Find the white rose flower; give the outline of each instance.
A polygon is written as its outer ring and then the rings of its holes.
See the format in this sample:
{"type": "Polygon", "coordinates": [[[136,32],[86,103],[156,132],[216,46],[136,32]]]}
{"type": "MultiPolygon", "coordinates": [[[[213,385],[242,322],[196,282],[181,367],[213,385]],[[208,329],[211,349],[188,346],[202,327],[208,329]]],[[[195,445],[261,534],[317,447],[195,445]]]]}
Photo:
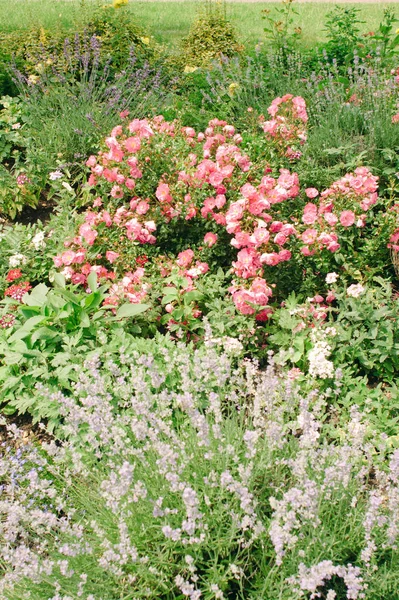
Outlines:
{"type": "Polygon", "coordinates": [[[365,289],[361,284],[353,284],[347,288],[347,295],[354,298],[357,298],[364,293],[365,289]]]}
{"type": "Polygon", "coordinates": [[[334,272],[330,272],[332,273],[328,273],[325,280],[327,284],[331,284],[336,282],[338,278],[338,274],[334,272]]]}

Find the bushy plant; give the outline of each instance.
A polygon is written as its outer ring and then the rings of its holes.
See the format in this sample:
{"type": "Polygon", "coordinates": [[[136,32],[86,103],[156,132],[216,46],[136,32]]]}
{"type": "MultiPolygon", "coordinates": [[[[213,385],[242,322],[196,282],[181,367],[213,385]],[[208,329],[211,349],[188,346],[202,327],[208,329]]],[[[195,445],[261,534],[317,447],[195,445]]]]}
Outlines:
{"type": "Polygon", "coordinates": [[[134,21],[131,12],[127,11],[122,5],[118,7],[113,3],[96,9],[93,13],[89,13],[87,20],[83,22],[84,31],[89,37],[94,36],[101,42],[101,60],[111,59],[112,63],[112,67],[117,70],[123,69],[127,64],[132,51],[137,56],[140,67],[146,61],[153,59],[156,54],[154,42],[147,32],[134,21]]]}
{"type": "Polygon", "coordinates": [[[225,13],[215,5],[215,7],[211,3],[212,9],[199,15],[192,25],[189,33],[182,43],[182,50],[181,61],[183,66],[188,70],[209,65],[213,59],[219,59],[224,56],[230,57],[241,52],[243,49],[238,40],[236,31],[232,25],[226,18],[225,13]]]}
{"type": "Polygon", "coordinates": [[[308,260],[308,271],[318,261],[317,271],[326,274],[340,263],[347,267],[344,249],[352,248],[369,238],[364,232],[369,213],[377,203],[377,178],[362,166],[336,181],[321,193],[315,188],[307,188],[301,192],[298,176],[287,169],[277,169],[282,164],[291,165],[300,158],[306,135],[306,110],[303,98],[288,95],[274,100],[268,110],[270,119],[259,122],[264,134],[245,143],[235,129],[224,121],[212,120],[205,132],[196,133],[194,129],[161,119],[124,121],[113,129],[103,151],[86,161],[91,170],[87,188],[87,201],[90,207],[82,217],[73,240],[66,240],[63,248],[55,258],[55,264],[75,284],[85,284],[87,276],[94,268],[102,280],[110,280],[112,284],[107,302],[116,306],[124,297],[134,302],[152,298],[152,303],[166,307],[160,322],[176,329],[179,324],[190,331],[200,323],[196,320],[206,313],[206,303],[196,284],[217,268],[232,269],[233,279],[230,291],[236,309],[242,314],[253,315],[260,321],[267,319],[273,284],[277,298],[282,299],[301,281],[308,260]]]}
{"type": "Polygon", "coordinates": [[[37,188],[38,174],[31,169],[32,165],[26,164],[26,151],[29,141],[26,132],[26,118],[24,114],[24,106],[20,99],[5,96],[0,99],[0,205],[0,214],[13,218],[26,206],[36,206],[39,201],[37,188]]]}
{"type": "Polygon", "coordinates": [[[44,398],[37,394],[31,394],[35,385],[46,386],[50,389],[62,389],[70,391],[72,382],[76,379],[77,364],[86,356],[107,340],[106,330],[108,326],[113,331],[121,327],[119,320],[139,315],[149,307],[142,304],[122,305],[114,316],[105,314],[102,304],[105,297],[104,288],[98,287],[96,275],[92,273],[88,282],[90,288],[89,293],[76,293],[74,289],[68,288],[62,276],[55,276],[55,288],[51,289],[42,283],[33,288],[28,281],[21,281],[21,270],[15,269],[10,271],[8,280],[14,282],[6,290],[0,322],[1,333],[0,340],[0,356],[2,365],[0,372],[2,411],[6,414],[17,412],[21,414],[30,413],[35,421],[48,418],[50,430],[59,420],[59,407],[48,400],[45,393],[44,398]]]}
{"type": "Polygon", "coordinates": [[[359,26],[363,23],[358,17],[360,10],[354,7],[350,7],[336,6],[333,10],[328,13],[326,23],[327,36],[329,41],[326,46],[326,50],[331,58],[333,58],[340,64],[351,61],[358,45],[360,41],[360,31],[359,26]]]}
{"type": "Polygon", "coordinates": [[[74,398],[53,394],[65,415],[66,444],[44,443],[38,448],[31,444],[21,444],[19,431],[10,426],[1,461],[2,497],[1,548],[1,596],[6,600],[18,599],[29,593],[37,598],[82,597],[192,599],[205,598],[315,598],[322,593],[328,598],[377,599],[391,595],[397,574],[398,452],[383,466],[379,453],[385,454],[384,441],[371,431],[353,406],[350,421],[343,429],[331,428],[328,441],[324,435],[322,398],[298,396],[289,382],[279,381],[271,368],[261,374],[251,361],[232,372],[232,359],[209,347],[206,353],[187,362],[186,353],[160,365],[150,356],[137,357],[138,368],[129,368],[122,350],[119,362],[109,361],[101,370],[95,357],[87,362],[76,385],[74,398]],[[182,383],[176,388],[171,374],[176,368],[182,383]]]}
{"type": "Polygon", "coordinates": [[[154,58],[157,53],[151,37],[134,21],[130,12],[123,9],[119,10],[111,4],[103,7],[94,6],[94,10],[85,5],[80,19],[74,25],[73,30],[60,29],[48,30],[40,26],[33,26],[29,29],[0,34],[0,69],[4,70],[4,83],[8,82],[9,67],[14,61],[18,69],[29,74],[33,79],[37,79],[45,70],[51,72],[54,67],[67,75],[72,64],[76,68],[81,56],[88,52],[93,44],[98,46],[98,61],[102,68],[107,62],[111,64],[114,73],[120,71],[128,64],[130,55],[133,51],[140,66],[154,58]],[[4,65],[1,59],[4,54],[4,65]]]}
{"type": "MultiPolygon", "coordinates": [[[[101,67],[99,61],[100,46],[93,38],[82,54],[72,52],[65,47],[65,60],[69,60],[67,73],[53,65],[51,71],[44,70],[40,75],[30,75],[15,71],[16,81],[20,94],[19,102],[13,101],[12,106],[18,105],[20,113],[19,129],[6,134],[5,138],[7,151],[11,156],[2,170],[3,183],[0,194],[3,199],[3,211],[13,217],[26,204],[37,204],[44,197],[51,196],[50,181],[55,171],[67,176],[76,189],[82,177],[82,160],[99,149],[99,142],[118,117],[120,112],[126,111],[133,115],[150,114],[165,104],[168,95],[161,70],[152,68],[147,64],[139,67],[136,55],[132,54],[123,72],[112,75],[108,66],[101,67]]],[[[11,127],[17,127],[15,114],[11,127]]],[[[7,108],[7,116],[9,121],[11,108],[7,108]]],[[[3,101],[11,105],[7,98],[3,101]]]]}
{"type": "Polygon", "coordinates": [[[299,14],[294,7],[294,0],[282,0],[280,8],[276,8],[272,11],[264,8],[262,18],[267,21],[267,26],[264,30],[267,38],[273,50],[281,53],[285,59],[297,49],[298,42],[302,34],[301,28],[295,25],[295,16],[299,14]]]}
{"type": "Polygon", "coordinates": [[[398,444],[398,429],[399,415],[398,390],[395,381],[399,358],[399,331],[396,322],[398,300],[394,294],[390,283],[377,277],[367,285],[360,283],[343,284],[342,277],[336,273],[328,273],[324,289],[319,287],[320,292],[301,305],[294,295],[287,299],[282,308],[276,310],[269,325],[268,343],[276,352],[275,360],[280,364],[292,367],[291,375],[307,387],[309,376],[317,379],[322,388],[329,391],[333,402],[348,412],[354,401],[367,411],[375,426],[392,436],[392,443],[398,444]]]}

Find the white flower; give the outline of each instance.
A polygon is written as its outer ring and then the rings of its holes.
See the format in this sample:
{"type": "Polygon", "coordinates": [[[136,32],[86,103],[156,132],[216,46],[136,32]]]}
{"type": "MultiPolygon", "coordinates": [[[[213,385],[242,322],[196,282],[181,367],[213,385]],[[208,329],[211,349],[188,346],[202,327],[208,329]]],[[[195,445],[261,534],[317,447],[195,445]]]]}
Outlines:
{"type": "Polygon", "coordinates": [[[330,378],[333,376],[334,370],[334,366],[332,362],[327,359],[331,352],[331,347],[326,341],[318,341],[310,351],[308,355],[309,365],[309,374],[313,377],[319,377],[323,379],[330,378]]]}
{"type": "Polygon", "coordinates": [[[63,177],[63,173],[59,170],[57,170],[53,172],[50,172],[49,176],[50,180],[54,181],[59,179],[63,177]]]}
{"type": "Polygon", "coordinates": [[[9,265],[12,269],[21,265],[25,265],[27,261],[27,257],[22,254],[15,254],[9,258],[9,265]]]}
{"type": "Polygon", "coordinates": [[[365,289],[361,284],[353,284],[347,288],[347,295],[354,298],[357,298],[364,293],[365,289]]]}
{"type": "Polygon", "coordinates": [[[325,280],[327,284],[331,284],[336,282],[338,278],[338,274],[334,272],[330,272],[332,273],[328,273],[325,279],[325,280]]]}
{"type": "Polygon", "coordinates": [[[45,247],[47,245],[46,244],[44,240],[45,235],[43,231],[39,231],[32,239],[32,245],[36,248],[34,249],[38,250],[45,247]]]}
{"type": "Polygon", "coordinates": [[[328,327],[325,329],[325,333],[328,337],[329,336],[335,337],[337,334],[337,329],[336,331],[335,327],[328,327]]]}
{"type": "Polygon", "coordinates": [[[71,279],[72,275],[74,272],[72,268],[67,266],[68,267],[65,267],[61,273],[65,278],[67,280],[71,279]]]}
{"type": "Polygon", "coordinates": [[[16,124],[15,122],[12,126],[12,129],[15,130],[19,129],[21,126],[21,125],[18,121],[16,124]]]}
{"type": "Polygon", "coordinates": [[[243,346],[241,342],[235,338],[226,336],[219,338],[213,337],[206,339],[205,345],[209,347],[213,347],[217,346],[222,347],[226,354],[238,355],[243,351],[243,346]]]}

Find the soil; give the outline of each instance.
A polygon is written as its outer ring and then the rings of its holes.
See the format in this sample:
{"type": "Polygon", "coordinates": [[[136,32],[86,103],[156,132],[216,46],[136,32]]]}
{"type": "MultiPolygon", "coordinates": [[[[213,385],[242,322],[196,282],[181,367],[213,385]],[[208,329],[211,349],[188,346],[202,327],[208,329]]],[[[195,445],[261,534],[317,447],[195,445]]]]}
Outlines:
{"type": "Polygon", "coordinates": [[[3,442],[7,442],[12,446],[17,447],[26,444],[35,440],[39,442],[50,442],[52,438],[44,429],[40,428],[38,424],[33,425],[30,415],[16,415],[14,416],[6,417],[7,424],[15,424],[18,429],[22,432],[22,436],[17,439],[10,438],[7,432],[6,426],[0,424],[0,449],[3,442]]]}

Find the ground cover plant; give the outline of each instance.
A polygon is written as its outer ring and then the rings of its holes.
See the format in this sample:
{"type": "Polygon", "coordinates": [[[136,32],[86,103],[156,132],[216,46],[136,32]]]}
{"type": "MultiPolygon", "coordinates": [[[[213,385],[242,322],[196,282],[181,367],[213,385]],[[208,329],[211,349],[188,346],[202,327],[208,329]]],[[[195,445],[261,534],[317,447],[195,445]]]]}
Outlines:
{"type": "Polygon", "coordinates": [[[207,1],[195,15],[190,2],[169,22],[174,4],[130,3],[62,2],[52,5],[18,0],[15,11],[0,29],[0,333],[0,598],[45,600],[228,599],[395,599],[399,572],[398,535],[399,363],[398,290],[399,238],[399,29],[394,7],[359,9],[358,5],[269,4],[227,5],[207,1]],[[151,28],[149,9],[158,18],[158,29],[151,28]]]}

